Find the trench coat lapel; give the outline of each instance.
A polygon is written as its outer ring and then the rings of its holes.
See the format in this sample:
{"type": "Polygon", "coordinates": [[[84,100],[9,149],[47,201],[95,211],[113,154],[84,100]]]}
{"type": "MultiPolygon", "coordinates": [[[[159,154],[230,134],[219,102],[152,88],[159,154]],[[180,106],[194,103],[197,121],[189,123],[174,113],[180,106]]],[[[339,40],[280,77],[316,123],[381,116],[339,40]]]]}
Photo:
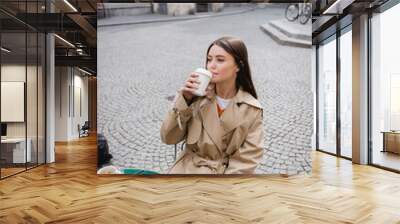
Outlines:
{"type": "Polygon", "coordinates": [[[224,112],[221,116],[221,124],[224,130],[223,136],[224,135],[225,135],[233,130],[240,125],[243,120],[243,116],[241,114],[239,106],[236,97],[234,97],[224,112]]]}
{"type": "Polygon", "coordinates": [[[200,112],[203,119],[204,128],[214,143],[222,153],[227,146],[225,141],[223,141],[223,137],[227,134],[232,131],[240,125],[244,120],[245,112],[242,110],[245,108],[240,108],[240,104],[248,102],[251,98],[240,88],[237,93],[221,116],[221,118],[218,117],[216,102],[216,95],[214,91],[210,92],[200,105],[200,112]]]}
{"type": "Polygon", "coordinates": [[[246,120],[246,109],[245,107],[241,107],[242,104],[246,104],[262,109],[262,107],[260,103],[253,97],[251,95],[240,88],[239,89],[237,93],[230,103],[221,117],[221,123],[224,129],[224,135],[232,131],[239,126],[246,120]]]}
{"type": "Polygon", "coordinates": [[[210,99],[205,99],[201,105],[200,106],[200,113],[203,120],[204,129],[208,134],[211,139],[217,147],[221,152],[223,151],[224,147],[222,140],[222,138],[225,132],[223,127],[221,126],[217,111],[215,98],[214,97],[210,99]]]}

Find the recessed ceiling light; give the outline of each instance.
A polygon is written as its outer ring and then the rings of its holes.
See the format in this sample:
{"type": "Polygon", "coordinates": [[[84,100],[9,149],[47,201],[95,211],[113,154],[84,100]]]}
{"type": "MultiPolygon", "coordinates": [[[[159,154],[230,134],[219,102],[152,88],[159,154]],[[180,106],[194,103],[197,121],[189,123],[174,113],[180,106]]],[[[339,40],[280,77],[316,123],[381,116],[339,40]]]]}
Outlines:
{"type": "Polygon", "coordinates": [[[89,76],[93,75],[87,71],[84,70],[78,67],[78,71],[79,70],[84,73],[89,75],[89,76]]]}
{"type": "Polygon", "coordinates": [[[344,9],[354,2],[356,0],[336,0],[325,10],[324,11],[322,14],[342,14],[344,9]]]}
{"type": "Polygon", "coordinates": [[[56,37],[68,45],[74,48],[75,48],[75,45],[74,45],[65,39],[60,36],[56,34],[54,34],[56,37]]]}
{"type": "Polygon", "coordinates": [[[10,53],[12,51],[4,47],[1,47],[1,51],[3,51],[7,53],[10,53]]]}
{"type": "Polygon", "coordinates": [[[73,11],[78,12],[78,10],[69,2],[67,1],[69,0],[64,0],[64,1],[73,11]]]}

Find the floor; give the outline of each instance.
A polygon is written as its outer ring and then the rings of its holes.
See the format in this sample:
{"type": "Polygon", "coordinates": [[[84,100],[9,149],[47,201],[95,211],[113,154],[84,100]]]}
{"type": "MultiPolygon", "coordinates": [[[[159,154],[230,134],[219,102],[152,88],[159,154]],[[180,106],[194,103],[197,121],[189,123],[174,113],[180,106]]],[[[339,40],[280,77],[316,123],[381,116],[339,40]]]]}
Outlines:
{"type": "Polygon", "coordinates": [[[42,166],[0,181],[0,223],[180,223],[386,223],[400,223],[400,196],[400,175],[370,166],[353,165],[350,161],[338,158],[319,152],[313,152],[313,171],[311,175],[301,175],[288,177],[275,175],[220,177],[194,176],[178,177],[164,176],[160,177],[112,176],[96,176],[96,138],[90,137],[73,142],[56,145],[56,163],[42,166]]]}
{"type": "Polygon", "coordinates": [[[11,175],[17,174],[17,173],[25,171],[25,169],[30,169],[35,167],[38,165],[35,163],[27,163],[26,166],[28,167],[25,167],[25,164],[4,164],[4,168],[3,166],[0,171],[1,173],[1,178],[4,178],[11,175]]]}
{"type": "Polygon", "coordinates": [[[15,174],[19,172],[21,172],[25,170],[25,168],[1,168],[1,176],[2,178],[15,174]]]}

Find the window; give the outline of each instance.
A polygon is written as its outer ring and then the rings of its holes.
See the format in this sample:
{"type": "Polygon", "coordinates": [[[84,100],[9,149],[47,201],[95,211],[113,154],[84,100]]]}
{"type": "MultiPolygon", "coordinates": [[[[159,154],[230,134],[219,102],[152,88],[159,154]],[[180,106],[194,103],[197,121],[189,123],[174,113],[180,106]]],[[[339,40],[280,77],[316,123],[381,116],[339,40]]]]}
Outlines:
{"type": "Polygon", "coordinates": [[[340,123],[340,139],[341,144],[340,151],[341,156],[352,158],[352,38],[351,25],[348,28],[344,30],[340,37],[340,123]]]}
{"type": "Polygon", "coordinates": [[[400,51],[400,34],[397,29],[400,18],[400,6],[399,4],[379,14],[374,14],[371,20],[371,67],[371,97],[370,101],[371,107],[371,127],[372,153],[371,155],[373,164],[397,170],[400,170],[400,132],[394,132],[400,129],[400,64],[398,60],[398,55],[400,51]]]}

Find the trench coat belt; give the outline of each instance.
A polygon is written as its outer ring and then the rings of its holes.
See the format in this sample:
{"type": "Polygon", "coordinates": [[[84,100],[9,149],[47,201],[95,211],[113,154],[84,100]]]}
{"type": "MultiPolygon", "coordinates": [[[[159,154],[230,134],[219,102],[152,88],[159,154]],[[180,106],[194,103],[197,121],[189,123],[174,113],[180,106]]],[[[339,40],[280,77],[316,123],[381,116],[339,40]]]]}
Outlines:
{"type": "Polygon", "coordinates": [[[205,159],[201,156],[197,154],[197,153],[192,151],[192,153],[196,155],[198,159],[194,159],[193,162],[195,166],[206,166],[217,171],[221,169],[223,169],[223,172],[229,165],[229,155],[224,155],[224,157],[221,162],[221,160],[211,160],[205,159]]]}
{"type": "Polygon", "coordinates": [[[173,109],[174,113],[178,116],[176,117],[179,129],[183,130],[182,124],[181,121],[181,115],[177,108],[174,107],[173,109]]]}

